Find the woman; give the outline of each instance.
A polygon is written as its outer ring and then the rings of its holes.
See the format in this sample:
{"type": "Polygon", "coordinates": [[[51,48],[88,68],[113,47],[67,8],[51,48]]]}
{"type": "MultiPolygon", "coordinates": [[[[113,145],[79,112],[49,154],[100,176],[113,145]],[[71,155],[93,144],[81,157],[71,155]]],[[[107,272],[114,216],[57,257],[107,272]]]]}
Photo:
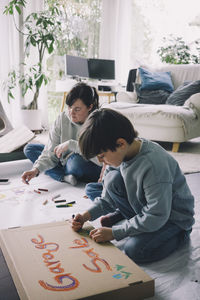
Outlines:
{"type": "Polygon", "coordinates": [[[33,178],[39,175],[39,173],[43,172],[58,181],[63,181],[76,186],[78,180],[86,182],[93,181],[97,181],[100,175],[101,169],[97,159],[87,161],[79,154],[78,139],[78,134],[82,125],[92,111],[99,107],[99,97],[95,88],[83,83],[78,83],[71,89],[66,98],[66,103],[68,107],[68,110],[61,113],[56,120],[52,129],[49,134],[48,142],[46,146],[39,144],[27,144],[24,149],[25,155],[34,163],[32,170],[27,171],[22,174],[22,181],[27,184],[33,178]]]}

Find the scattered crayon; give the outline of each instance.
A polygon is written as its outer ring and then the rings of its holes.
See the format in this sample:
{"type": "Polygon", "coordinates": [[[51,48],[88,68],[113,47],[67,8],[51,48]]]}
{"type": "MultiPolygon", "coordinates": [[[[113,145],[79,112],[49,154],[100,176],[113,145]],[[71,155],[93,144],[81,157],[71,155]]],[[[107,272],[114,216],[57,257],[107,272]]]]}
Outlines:
{"type": "Polygon", "coordinates": [[[66,200],[64,199],[60,200],[56,200],[53,202],[58,203],[66,202],[66,200]]]}
{"type": "Polygon", "coordinates": [[[56,205],[57,208],[68,207],[72,207],[72,204],[64,204],[60,205],[56,205]]]}
{"type": "Polygon", "coordinates": [[[77,202],[75,201],[70,201],[72,202],[68,202],[65,204],[75,204],[77,202]]]}
{"type": "Polygon", "coordinates": [[[38,188],[39,191],[43,191],[48,192],[48,189],[38,188]]]}
{"type": "Polygon", "coordinates": [[[46,205],[48,202],[48,200],[45,200],[43,203],[43,205],[46,205]]]}
{"type": "Polygon", "coordinates": [[[60,194],[57,195],[52,197],[52,201],[55,201],[53,200],[61,196],[60,194]]]}
{"type": "Polygon", "coordinates": [[[41,194],[41,192],[37,190],[35,190],[33,191],[39,194],[41,194]]]}

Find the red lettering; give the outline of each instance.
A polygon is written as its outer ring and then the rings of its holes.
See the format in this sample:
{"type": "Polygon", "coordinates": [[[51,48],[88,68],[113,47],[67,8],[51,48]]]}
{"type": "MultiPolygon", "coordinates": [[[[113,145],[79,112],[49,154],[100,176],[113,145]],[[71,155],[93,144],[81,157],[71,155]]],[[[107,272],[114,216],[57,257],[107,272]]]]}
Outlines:
{"type": "Polygon", "coordinates": [[[79,281],[69,273],[66,274],[58,275],[53,278],[60,284],[62,284],[64,277],[72,282],[67,285],[62,286],[58,286],[52,285],[48,283],[41,280],[39,282],[40,285],[44,288],[48,290],[55,291],[69,291],[74,289],[78,287],[79,285],[79,281]]]}
{"type": "Polygon", "coordinates": [[[99,257],[99,255],[93,251],[93,247],[92,249],[84,250],[83,251],[90,257],[92,257],[91,263],[95,266],[95,269],[93,269],[89,267],[84,264],[83,265],[86,269],[92,272],[102,272],[101,268],[97,265],[96,261],[98,261],[104,264],[105,265],[107,270],[112,271],[112,269],[106,260],[103,259],[99,257]]]}
{"type": "Polygon", "coordinates": [[[79,239],[75,239],[73,242],[79,246],[73,246],[68,248],[80,248],[89,247],[89,244],[86,238],[83,238],[79,239]]]}
{"type": "Polygon", "coordinates": [[[56,273],[63,273],[64,272],[64,268],[60,267],[61,264],[59,262],[55,267],[51,267],[49,268],[51,272],[56,273]]]}
{"type": "Polygon", "coordinates": [[[31,239],[32,243],[36,244],[40,244],[44,243],[44,240],[42,236],[40,235],[38,235],[38,236],[40,240],[39,242],[37,239],[31,239]]]}

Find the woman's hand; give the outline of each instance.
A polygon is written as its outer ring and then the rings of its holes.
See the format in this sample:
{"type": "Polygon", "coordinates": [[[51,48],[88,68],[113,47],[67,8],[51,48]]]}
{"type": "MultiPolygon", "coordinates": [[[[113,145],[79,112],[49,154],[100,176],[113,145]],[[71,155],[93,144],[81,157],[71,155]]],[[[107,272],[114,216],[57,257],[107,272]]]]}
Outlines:
{"type": "Polygon", "coordinates": [[[90,236],[95,242],[100,243],[98,242],[103,242],[110,241],[114,239],[112,232],[112,229],[107,227],[101,227],[97,229],[94,229],[90,232],[90,236]]]}
{"type": "Polygon", "coordinates": [[[57,157],[60,158],[63,152],[66,152],[68,148],[68,141],[65,142],[60,144],[54,148],[54,152],[57,157]]]}
{"type": "Polygon", "coordinates": [[[29,184],[29,182],[32,178],[36,177],[39,173],[39,170],[36,168],[33,169],[29,171],[24,172],[21,177],[23,182],[26,184],[29,184]]]}

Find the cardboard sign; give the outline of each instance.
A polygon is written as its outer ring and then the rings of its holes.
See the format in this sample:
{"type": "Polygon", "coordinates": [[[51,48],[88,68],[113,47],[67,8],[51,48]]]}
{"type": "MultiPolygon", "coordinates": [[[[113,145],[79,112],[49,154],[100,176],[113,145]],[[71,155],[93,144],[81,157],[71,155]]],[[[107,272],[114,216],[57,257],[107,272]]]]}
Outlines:
{"type": "Polygon", "coordinates": [[[80,232],[74,232],[71,228],[68,220],[64,222],[59,222],[2,230],[0,234],[1,247],[13,279],[20,297],[20,299],[54,299],[110,299],[114,297],[113,299],[142,299],[154,295],[154,282],[150,277],[122,252],[111,243],[95,243],[89,236],[90,227],[87,223],[80,232]]]}

